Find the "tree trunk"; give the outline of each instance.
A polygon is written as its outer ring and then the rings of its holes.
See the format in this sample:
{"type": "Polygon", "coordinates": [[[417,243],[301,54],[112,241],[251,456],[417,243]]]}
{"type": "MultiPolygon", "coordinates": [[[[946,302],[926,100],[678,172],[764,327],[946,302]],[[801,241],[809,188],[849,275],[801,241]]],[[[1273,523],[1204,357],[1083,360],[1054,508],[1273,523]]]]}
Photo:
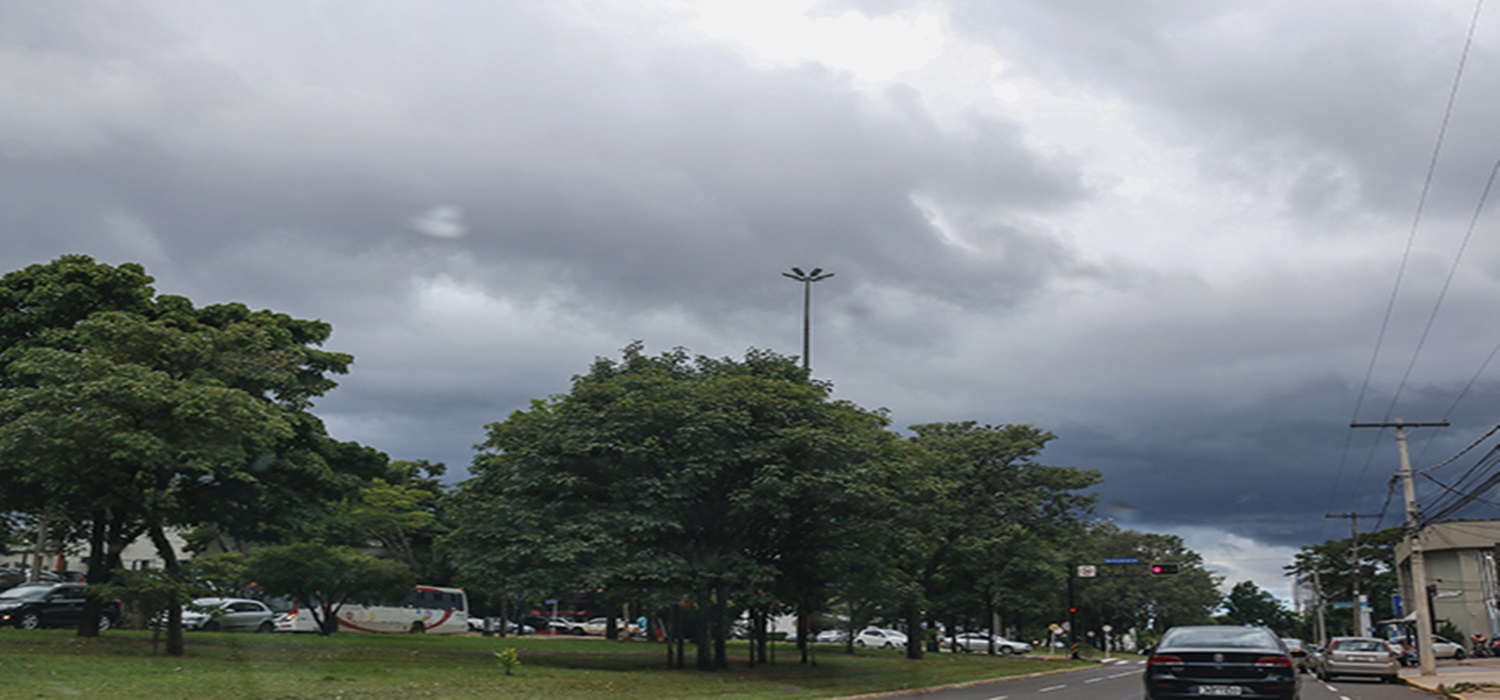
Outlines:
{"type": "Polygon", "coordinates": [[[699,591],[696,596],[697,603],[695,608],[693,624],[697,659],[696,665],[698,670],[705,671],[713,670],[713,653],[711,622],[711,605],[710,594],[706,591],[699,591]]]}
{"type": "Polygon", "coordinates": [[[908,635],[907,652],[907,658],[914,660],[919,660],[923,658],[924,652],[923,646],[924,642],[924,632],[922,628],[921,612],[916,600],[909,600],[905,606],[905,617],[908,635]]]}
{"type": "MultiPolygon", "coordinates": [[[[181,584],[180,566],[173,547],[167,537],[160,521],[155,521],[150,524],[148,531],[150,538],[163,562],[168,579],[175,584],[181,584]]],[[[182,624],[182,606],[175,602],[167,607],[167,621],[166,654],[170,656],[183,656],[185,652],[182,624]]]]}
{"type": "MultiPolygon", "coordinates": [[[[110,570],[105,567],[106,556],[105,549],[106,524],[104,513],[97,511],[91,515],[91,524],[90,533],[87,584],[96,585],[107,583],[110,575],[110,570]]],[[[104,609],[103,602],[98,596],[91,593],[85,601],[77,633],[78,637],[95,638],[99,636],[99,620],[104,609]]]]}

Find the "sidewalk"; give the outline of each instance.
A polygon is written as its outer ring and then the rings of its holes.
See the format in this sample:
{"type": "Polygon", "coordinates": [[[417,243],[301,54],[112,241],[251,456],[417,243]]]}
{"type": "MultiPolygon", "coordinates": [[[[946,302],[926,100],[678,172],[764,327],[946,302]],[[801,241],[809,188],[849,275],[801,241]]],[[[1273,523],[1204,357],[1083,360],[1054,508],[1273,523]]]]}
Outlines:
{"type": "Polygon", "coordinates": [[[1439,692],[1440,687],[1452,695],[1470,700],[1500,700],[1500,658],[1470,658],[1461,661],[1443,660],[1437,662],[1436,675],[1423,676],[1417,668],[1402,669],[1401,676],[1407,684],[1432,692],[1439,692]]]}

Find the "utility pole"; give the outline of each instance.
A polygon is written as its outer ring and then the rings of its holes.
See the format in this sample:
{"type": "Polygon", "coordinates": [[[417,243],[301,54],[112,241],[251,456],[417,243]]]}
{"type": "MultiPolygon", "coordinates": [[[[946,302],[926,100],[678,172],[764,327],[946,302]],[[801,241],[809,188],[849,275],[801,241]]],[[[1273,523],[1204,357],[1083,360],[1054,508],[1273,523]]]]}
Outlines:
{"type": "Polygon", "coordinates": [[[1321,586],[1320,575],[1320,571],[1315,569],[1313,573],[1314,579],[1314,586],[1316,593],[1317,600],[1316,617],[1316,627],[1317,643],[1320,647],[1325,646],[1327,642],[1327,638],[1323,599],[1323,592],[1321,586]]]}
{"type": "Polygon", "coordinates": [[[799,267],[793,267],[791,273],[780,273],[784,276],[804,284],[803,344],[802,361],[802,366],[805,371],[810,368],[810,292],[812,283],[824,280],[833,277],[834,273],[824,273],[822,268],[814,268],[810,273],[805,273],[799,267]]]}
{"type": "Polygon", "coordinates": [[[1364,608],[1360,590],[1360,561],[1357,535],[1358,531],[1357,524],[1359,518],[1379,518],[1381,514],[1358,514],[1353,512],[1340,514],[1325,514],[1325,518],[1348,518],[1351,523],[1351,539],[1352,593],[1354,604],[1354,636],[1367,636],[1367,631],[1364,620],[1364,608]]]}
{"type": "Polygon", "coordinates": [[[1436,671],[1432,645],[1432,614],[1426,594],[1427,586],[1424,556],[1421,543],[1419,513],[1416,501],[1413,478],[1406,438],[1406,427],[1447,427],[1449,422],[1406,423],[1398,417],[1393,423],[1350,423],[1351,428],[1378,428],[1395,427],[1400,461],[1399,475],[1403,483],[1406,517],[1406,534],[1408,538],[1410,551],[1409,562],[1411,585],[1411,597],[1416,617],[1416,651],[1422,676],[1435,675],[1436,671]]]}

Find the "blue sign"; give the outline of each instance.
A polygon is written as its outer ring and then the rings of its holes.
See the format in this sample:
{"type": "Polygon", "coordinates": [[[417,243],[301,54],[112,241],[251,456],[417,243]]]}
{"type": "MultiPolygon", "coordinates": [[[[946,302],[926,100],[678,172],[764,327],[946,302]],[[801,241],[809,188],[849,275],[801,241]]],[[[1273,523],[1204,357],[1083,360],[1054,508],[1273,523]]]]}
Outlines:
{"type": "Polygon", "coordinates": [[[1115,565],[1130,564],[1139,564],[1141,559],[1133,557],[1129,557],[1127,558],[1106,558],[1104,561],[1105,564],[1115,565]]]}
{"type": "Polygon", "coordinates": [[[1402,596],[1398,593],[1392,594],[1392,601],[1394,614],[1397,618],[1404,616],[1402,596]]]}

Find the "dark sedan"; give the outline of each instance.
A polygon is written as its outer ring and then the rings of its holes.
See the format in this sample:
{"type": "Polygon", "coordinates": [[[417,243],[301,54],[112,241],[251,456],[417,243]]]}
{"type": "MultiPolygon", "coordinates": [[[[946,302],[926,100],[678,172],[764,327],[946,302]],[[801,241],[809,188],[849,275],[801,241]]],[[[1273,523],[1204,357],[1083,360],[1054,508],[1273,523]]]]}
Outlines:
{"type": "MultiPolygon", "coordinates": [[[[7,624],[26,629],[71,626],[78,624],[81,618],[86,598],[87,587],[83,584],[73,583],[32,583],[19,586],[0,592],[0,624],[7,624]]],[[[120,611],[120,601],[106,601],[100,621],[100,629],[106,629],[118,622],[120,611]]]]}
{"type": "Polygon", "coordinates": [[[1222,697],[1293,700],[1299,697],[1301,679],[1291,654],[1279,638],[1266,628],[1227,626],[1185,626],[1169,629],[1148,659],[1144,679],[1146,696],[1152,699],[1222,697]]]}

